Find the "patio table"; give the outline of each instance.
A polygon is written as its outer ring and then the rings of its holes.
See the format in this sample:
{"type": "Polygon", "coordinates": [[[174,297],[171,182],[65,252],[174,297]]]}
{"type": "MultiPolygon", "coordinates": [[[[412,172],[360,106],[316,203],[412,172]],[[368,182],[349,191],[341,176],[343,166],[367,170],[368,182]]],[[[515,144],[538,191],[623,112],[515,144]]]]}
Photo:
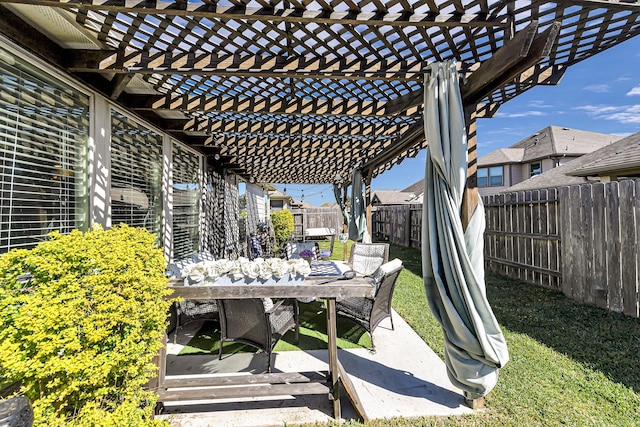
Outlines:
{"type": "Polygon", "coordinates": [[[183,286],[183,280],[171,280],[169,286],[173,291],[172,297],[182,297],[186,299],[284,298],[318,298],[326,300],[328,363],[328,375],[324,378],[309,373],[276,373],[221,376],[197,378],[166,378],[166,333],[163,339],[163,345],[158,356],[158,378],[150,386],[156,389],[159,395],[159,409],[164,401],[175,401],[229,398],[239,398],[269,395],[279,395],[328,394],[333,403],[333,414],[336,421],[341,419],[340,396],[340,385],[344,388],[355,408],[366,421],[366,416],[356,393],[337,356],[336,298],[370,296],[371,286],[366,279],[359,277],[348,280],[334,280],[337,276],[315,276],[306,278],[304,282],[295,284],[259,285],[229,285],[183,286]]]}

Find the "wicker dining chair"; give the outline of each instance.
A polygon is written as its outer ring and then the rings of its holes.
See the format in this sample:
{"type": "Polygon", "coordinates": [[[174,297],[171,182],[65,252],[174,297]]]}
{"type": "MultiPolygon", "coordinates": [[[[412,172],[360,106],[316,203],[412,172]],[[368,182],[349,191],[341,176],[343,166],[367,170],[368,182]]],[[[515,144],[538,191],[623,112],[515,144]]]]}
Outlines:
{"type": "Polygon", "coordinates": [[[281,299],[274,303],[271,299],[252,298],[248,299],[222,299],[216,300],[220,316],[220,322],[221,340],[219,350],[219,359],[222,359],[223,351],[223,344],[227,342],[238,342],[250,345],[264,351],[268,356],[267,372],[271,373],[272,361],[272,351],[277,343],[288,330],[295,327],[295,343],[299,343],[298,302],[294,299],[281,299]]]}
{"type": "Polygon", "coordinates": [[[382,265],[388,262],[389,250],[389,243],[371,243],[367,244],[363,243],[355,243],[351,246],[349,258],[349,263],[351,267],[357,274],[365,276],[371,275],[382,265]]]}
{"type": "Polygon", "coordinates": [[[398,276],[403,268],[402,261],[397,258],[382,265],[373,273],[369,279],[372,285],[372,295],[369,297],[349,297],[336,300],[336,308],[337,314],[346,318],[362,326],[370,335],[372,343],[371,351],[375,351],[375,346],[373,334],[374,331],[381,321],[388,317],[390,318],[392,330],[394,329],[391,306],[392,298],[398,276]]]}
{"type": "MultiPolygon", "coordinates": [[[[175,330],[174,335],[174,343],[176,343],[178,334],[183,327],[190,322],[199,321],[213,321],[217,322],[219,318],[218,308],[215,300],[185,300],[173,303],[170,307],[168,332],[175,330]]],[[[188,265],[199,262],[214,260],[214,256],[208,252],[202,251],[186,259],[168,264],[166,272],[167,277],[174,279],[181,278],[183,268],[188,265]]]]}
{"type": "Polygon", "coordinates": [[[317,242],[287,242],[284,247],[286,259],[300,259],[300,253],[305,250],[311,250],[314,254],[314,259],[316,260],[320,259],[320,250],[317,242]]]}

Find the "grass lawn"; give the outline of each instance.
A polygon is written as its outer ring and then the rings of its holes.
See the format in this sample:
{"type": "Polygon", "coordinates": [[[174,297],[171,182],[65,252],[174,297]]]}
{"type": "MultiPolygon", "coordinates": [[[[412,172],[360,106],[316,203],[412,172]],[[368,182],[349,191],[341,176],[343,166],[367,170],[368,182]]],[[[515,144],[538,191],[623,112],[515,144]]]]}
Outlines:
{"type": "MultiPolygon", "coordinates": [[[[488,297],[508,343],[511,360],[501,371],[497,387],[486,397],[486,408],[471,416],[444,418],[398,419],[368,422],[363,424],[350,422],[342,425],[390,426],[640,426],[640,320],[594,307],[579,304],[554,291],[498,276],[489,275],[486,279],[488,297]]],[[[443,357],[443,340],[440,326],[430,313],[422,284],[420,250],[391,245],[390,260],[396,257],[403,260],[405,268],[401,274],[394,294],[393,307],[413,328],[436,353],[443,357]]],[[[332,258],[342,260],[342,245],[336,244],[332,258]]]]}

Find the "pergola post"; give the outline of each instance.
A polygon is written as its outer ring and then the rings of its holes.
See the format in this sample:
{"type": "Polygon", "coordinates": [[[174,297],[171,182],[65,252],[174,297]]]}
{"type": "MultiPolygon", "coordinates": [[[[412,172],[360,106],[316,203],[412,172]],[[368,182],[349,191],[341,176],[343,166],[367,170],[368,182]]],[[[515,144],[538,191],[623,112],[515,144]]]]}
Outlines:
{"type": "Polygon", "coordinates": [[[465,231],[477,206],[478,195],[477,180],[477,158],[476,111],[476,104],[464,106],[466,130],[467,130],[467,148],[468,146],[467,161],[468,165],[466,186],[460,213],[463,227],[465,231]]]}
{"type": "MultiPolygon", "coordinates": [[[[477,208],[478,202],[477,173],[477,135],[476,130],[477,106],[474,104],[464,106],[465,124],[467,135],[467,179],[460,213],[463,229],[466,230],[472,216],[477,208]]],[[[482,409],[485,401],[484,397],[472,399],[468,397],[465,392],[465,401],[468,406],[475,410],[482,409]]]]}
{"type": "MultiPolygon", "coordinates": [[[[347,261],[348,244],[347,243],[348,239],[344,241],[343,248],[343,261],[347,261]]],[[[346,184],[343,188],[343,200],[346,206],[346,203],[348,195],[348,187],[346,184]]],[[[348,236],[348,224],[343,224],[343,233],[346,233],[348,236]]]]}

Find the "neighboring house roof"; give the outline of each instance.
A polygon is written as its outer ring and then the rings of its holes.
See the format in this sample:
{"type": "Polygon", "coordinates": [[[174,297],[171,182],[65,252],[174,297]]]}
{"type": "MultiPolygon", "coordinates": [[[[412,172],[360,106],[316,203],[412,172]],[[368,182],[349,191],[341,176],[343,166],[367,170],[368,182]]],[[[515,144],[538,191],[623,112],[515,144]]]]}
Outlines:
{"type": "Polygon", "coordinates": [[[413,193],[409,193],[397,190],[377,190],[373,193],[372,200],[372,204],[380,205],[384,205],[403,204],[408,202],[408,200],[415,196],[413,193]]]}
{"type": "Polygon", "coordinates": [[[400,191],[403,192],[408,193],[412,193],[416,195],[421,194],[424,192],[424,179],[421,179],[408,187],[400,191]]]}
{"type": "Polygon", "coordinates": [[[550,157],[577,156],[592,152],[621,139],[621,136],[580,130],[563,127],[553,126],[549,126],[509,147],[511,148],[523,148],[525,151],[521,162],[530,162],[550,157]]]}
{"type": "Polygon", "coordinates": [[[493,151],[478,159],[478,166],[487,166],[520,163],[528,163],[547,158],[562,157],[575,157],[592,152],[619,140],[620,136],[554,126],[549,126],[541,130],[509,147],[493,151]]]}
{"type": "Polygon", "coordinates": [[[521,163],[523,159],[525,150],[522,148],[502,148],[497,150],[493,151],[478,159],[478,166],[485,166],[500,165],[516,163],[521,163]]]}
{"type": "Polygon", "coordinates": [[[320,207],[325,208],[336,208],[340,209],[339,204],[338,206],[337,202],[325,202],[321,204],[320,207]]]}
{"type": "Polygon", "coordinates": [[[291,203],[294,199],[292,197],[279,191],[280,190],[276,190],[268,193],[270,199],[282,199],[287,200],[291,203]]]}
{"type": "Polygon", "coordinates": [[[292,204],[293,207],[298,208],[314,208],[317,207],[308,202],[298,201],[294,201],[292,204]]]}
{"type": "Polygon", "coordinates": [[[603,175],[636,175],[640,174],[640,131],[598,151],[599,155],[594,159],[585,163],[569,174],[576,176],[603,175]]]}
{"type": "MultiPolygon", "coordinates": [[[[623,158],[628,153],[624,150],[629,150],[637,155],[635,161],[640,160],[640,132],[631,136],[592,152],[584,155],[565,164],[528,179],[522,182],[501,191],[503,193],[548,188],[552,188],[560,186],[573,185],[594,182],[598,182],[600,178],[587,178],[586,175],[592,175],[592,173],[585,174],[584,172],[590,170],[595,163],[599,163],[600,160],[604,160],[608,163],[609,158],[616,156],[619,161],[618,166],[611,165],[612,169],[619,167],[626,167],[623,158]]],[[[629,164],[634,162],[631,154],[629,164]]]]}

